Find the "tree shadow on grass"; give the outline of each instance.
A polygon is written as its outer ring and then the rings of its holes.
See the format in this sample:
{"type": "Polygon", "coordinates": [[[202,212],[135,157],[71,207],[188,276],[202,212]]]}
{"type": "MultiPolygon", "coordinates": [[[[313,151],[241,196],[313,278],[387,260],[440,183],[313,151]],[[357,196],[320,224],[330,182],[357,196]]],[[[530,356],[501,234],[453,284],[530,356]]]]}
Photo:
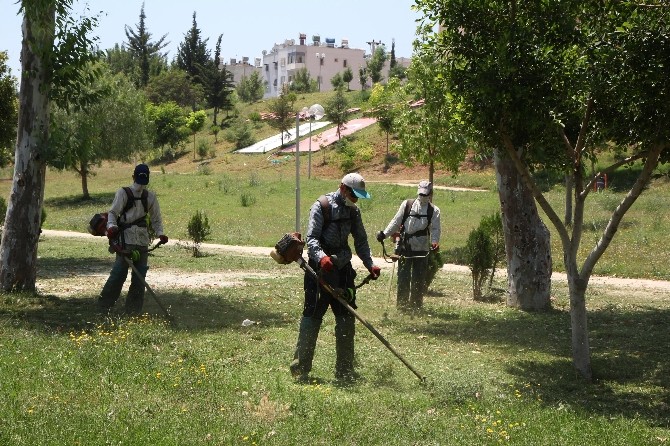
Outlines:
{"type": "Polygon", "coordinates": [[[85,199],[80,195],[74,195],[48,198],[44,200],[44,204],[49,207],[66,208],[72,208],[76,209],[83,208],[87,208],[91,206],[101,207],[103,209],[107,209],[111,204],[114,198],[115,192],[105,192],[103,193],[98,193],[90,194],[89,198],[85,199]]]}
{"type": "MultiPolygon", "coordinates": [[[[487,349],[499,349],[511,357],[518,356],[518,360],[508,363],[507,372],[516,377],[515,387],[550,406],[565,405],[605,416],[616,416],[647,419],[651,425],[670,428],[670,345],[666,340],[667,328],[670,324],[670,309],[648,308],[630,310],[606,307],[589,311],[590,336],[594,384],[586,384],[574,369],[570,348],[570,316],[568,311],[554,310],[541,313],[512,312],[501,318],[492,318],[489,311],[456,314],[446,309],[430,309],[437,321],[424,327],[419,331],[447,342],[470,342],[487,349]],[[549,362],[528,360],[525,351],[547,354],[560,358],[549,362]]],[[[415,334],[416,324],[408,324],[406,330],[415,334]]]]}
{"type": "MultiPolygon", "coordinates": [[[[164,319],[169,322],[168,326],[175,331],[204,332],[227,330],[242,330],[249,331],[261,329],[265,327],[275,327],[295,323],[278,313],[266,311],[249,301],[236,297],[237,287],[217,289],[215,293],[205,295],[186,291],[156,292],[157,302],[148,290],[145,294],[143,312],[153,318],[164,319]],[[243,325],[245,318],[252,322],[243,325]],[[167,316],[162,308],[167,309],[167,316]]],[[[97,303],[97,295],[71,297],[19,295],[4,295],[4,300],[0,305],[0,324],[4,320],[9,322],[12,326],[49,333],[65,334],[93,328],[109,318],[125,318],[130,316],[124,315],[125,291],[108,314],[100,313],[97,303]]]]}

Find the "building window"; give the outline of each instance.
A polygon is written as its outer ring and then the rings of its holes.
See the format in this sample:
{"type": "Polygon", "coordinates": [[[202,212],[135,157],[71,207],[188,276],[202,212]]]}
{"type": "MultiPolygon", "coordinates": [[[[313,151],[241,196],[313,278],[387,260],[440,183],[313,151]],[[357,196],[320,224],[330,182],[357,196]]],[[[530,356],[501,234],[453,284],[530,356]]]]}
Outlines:
{"type": "Polygon", "coordinates": [[[346,68],[347,66],[347,61],[345,58],[343,61],[343,67],[346,68]]]}
{"type": "Polygon", "coordinates": [[[322,56],[320,59],[320,65],[323,66],[324,64],[324,59],[322,56]]]}

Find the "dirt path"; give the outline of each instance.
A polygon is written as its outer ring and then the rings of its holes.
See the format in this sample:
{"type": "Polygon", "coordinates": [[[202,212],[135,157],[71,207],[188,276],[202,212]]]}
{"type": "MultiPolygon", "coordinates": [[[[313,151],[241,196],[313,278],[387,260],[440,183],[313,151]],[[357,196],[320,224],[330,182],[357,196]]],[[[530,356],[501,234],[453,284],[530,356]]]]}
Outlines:
{"type": "MultiPolygon", "coordinates": [[[[195,273],[172,270],[150,270],[147,275],[147,281],[153,284],[159,284],[155,288],[173,288],[177,287],[196,288],[214,288],[243,285],[245,278],[271,278],[275,276],[258,271],[239,272],[195,273]]],[[[628,288],[636,290],[645,289],[664,291],[670,291],[670,282],[645,279],[632,279],[598,276],[592,276],[589,283],[593,285],[608,285],[619,288],[628,288]]],[[[236,246],[204,243],[200,248],[205,251],[221,251],[258,256],[268,256],[273,247],[236,246]]],[[[109,270],[91,270],[80,285],[82,290],[90,286],[92,282],[103,284],[107,277],[109,270]]],[[[90,234],[67,231],[43,230],[43,237],[53,237],[96,238],[90,234]]],[[[445,264],[443,268],[444,272],[468,274],[470,269],[466,266],[451,264],[445,264]]],[[[552,281],[566,282],[567,278],[565,273],[553,272],[552,281]]],[[[375,258],[375,263],[383,269],[390,269],[392,265],[379,258],[375,258]]],[[[69,291],[75,293],[80,290],[75,275],[69,291]]],[[[42,280],[38,280],[38,288],[49,290],[49,280],[42,280]]],[[[355,255],[352,263],[355,268],[362,268],[362,263],[355,255]]],[[[178,244],[186,242],[171,239],[170,244],[178,244]]],[[[297,276],[301,272],[297,267],[294,272],[297,276]]],[[[62,277],[57,280],[62,281],[62,277]]]]}

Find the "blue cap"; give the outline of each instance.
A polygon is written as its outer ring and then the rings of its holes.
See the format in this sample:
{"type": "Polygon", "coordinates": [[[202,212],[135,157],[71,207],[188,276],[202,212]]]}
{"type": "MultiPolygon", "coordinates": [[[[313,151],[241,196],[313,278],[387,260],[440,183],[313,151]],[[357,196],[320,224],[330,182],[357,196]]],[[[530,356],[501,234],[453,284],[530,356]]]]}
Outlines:
{"type": "Polygon", "coordinates": [[[142,185],[147,185],[149,182],[149,176],[150,172],[149,167],[145,164],[139,164],[135,167],[133,176],[136,183],[142,185]]]}

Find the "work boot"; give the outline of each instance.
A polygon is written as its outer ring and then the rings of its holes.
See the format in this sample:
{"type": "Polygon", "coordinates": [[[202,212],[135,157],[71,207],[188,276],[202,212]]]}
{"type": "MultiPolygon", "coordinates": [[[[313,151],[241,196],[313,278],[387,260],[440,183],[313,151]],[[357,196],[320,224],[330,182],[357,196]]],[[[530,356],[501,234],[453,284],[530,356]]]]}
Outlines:
{"type": "Polygon", "coordinates": [[[293,377],[302,382],[306,382],[309,374],[312,368],[312,364],[316,343],[321,323],[321,320],[308,317],[302,317],[299,330],[299,334],[293,360],[290,365],[291,373],[293,377]]]}
{"type": "Polygon", "coordinates": [[[336,356],[335,375],[336,379],[350,381],[357,379],[360,377],[354,370],[354,347],[355,325],[355,318],[348,314],[347,315],[337,316],[335,329],[336,343],[336,356]]]}

